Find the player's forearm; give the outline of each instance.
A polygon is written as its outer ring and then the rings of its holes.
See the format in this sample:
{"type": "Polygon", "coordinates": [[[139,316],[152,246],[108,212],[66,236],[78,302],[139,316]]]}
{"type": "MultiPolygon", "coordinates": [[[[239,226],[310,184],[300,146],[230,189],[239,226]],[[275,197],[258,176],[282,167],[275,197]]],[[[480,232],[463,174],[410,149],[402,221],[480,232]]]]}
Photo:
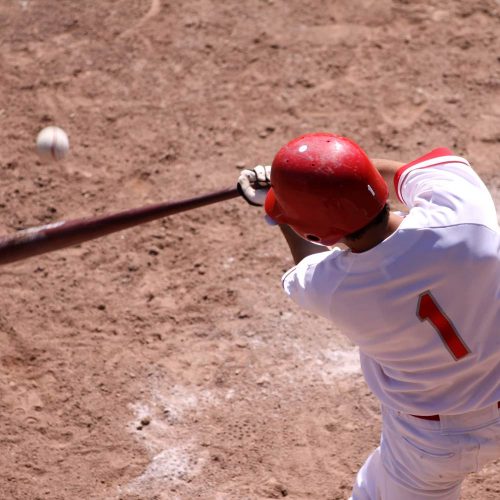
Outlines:
{"type": "Polygon", "coordinates": [[[293,259],[296,265],[304,258],[309,255],[326,251],[328,250],[328,248],[308,241],[301,237],[296,233],[288,225],[279,225],[281,230],[289,247],[293,259]]]}

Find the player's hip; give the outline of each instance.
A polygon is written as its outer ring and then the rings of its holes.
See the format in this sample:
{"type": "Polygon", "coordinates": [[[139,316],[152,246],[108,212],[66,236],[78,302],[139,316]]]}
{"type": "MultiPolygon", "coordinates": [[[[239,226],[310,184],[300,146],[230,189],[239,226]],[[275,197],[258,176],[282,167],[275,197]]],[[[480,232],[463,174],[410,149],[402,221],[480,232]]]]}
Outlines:
{"type": "Polygon", "coordinates": [[[383,426],[381,450],[382,460],[387,470],[394,476],[415,488],[444,489],[458,485],[468,473],[477,472],[483,465],[500,457],[500,410],[497,403],[484,409],[459,415],[440,415],[440,420],[426,420],[383,407],[383,426]]]}

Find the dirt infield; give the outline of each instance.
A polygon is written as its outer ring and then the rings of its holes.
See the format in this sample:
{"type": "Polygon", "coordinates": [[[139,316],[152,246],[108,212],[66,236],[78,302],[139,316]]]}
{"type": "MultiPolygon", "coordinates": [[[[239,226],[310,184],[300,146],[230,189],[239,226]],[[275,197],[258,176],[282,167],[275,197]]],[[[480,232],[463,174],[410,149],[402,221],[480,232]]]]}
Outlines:
{"type": "MultiPolygon", "coordinates": [[[[362,379],[355,350],[335,327],[299,310],[281,293],[280,276],[292,263],[277,229],[265,225],[260,211],[237,199],[178,215],[1,269],[0,344],[0,499],[251,500],[274,498],[336,500],[348,498],[354,474],[379,440],[379,406],[362,379]]],[[[496,0],[224,0],[98,0],[0,0],[0,234],[10,234],[21,228],[198,195],[234,185],[240,168],[270,162],[280,145],[299,134],[322,130],[352,136],[373,156],[409,161],[437,146],[446,146],[467,157],[488,183],[500,208],[500,2],[496,0]],[[61,164],[41,164],[32,150],[37,132],[50,123],[63,127],[70,135],[71,153],[61,164]]],[[[463,499],[491,500],[500,498],[499,461],[465,481],[463,499]]]]}

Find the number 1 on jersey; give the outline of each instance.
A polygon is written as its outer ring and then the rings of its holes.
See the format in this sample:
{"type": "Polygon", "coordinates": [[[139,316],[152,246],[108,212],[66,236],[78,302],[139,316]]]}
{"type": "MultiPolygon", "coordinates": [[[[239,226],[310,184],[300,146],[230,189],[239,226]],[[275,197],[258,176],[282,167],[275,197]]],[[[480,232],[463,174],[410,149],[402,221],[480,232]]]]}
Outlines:
{"type": "Polygon", "coordinates": [[[421,322],[428,320],[436,330],[455,360],[459,360],[471,352],[461,338],[453,324],[441,309],[429,290],[420,294],[417,307],[417,315],[421,322]]]}

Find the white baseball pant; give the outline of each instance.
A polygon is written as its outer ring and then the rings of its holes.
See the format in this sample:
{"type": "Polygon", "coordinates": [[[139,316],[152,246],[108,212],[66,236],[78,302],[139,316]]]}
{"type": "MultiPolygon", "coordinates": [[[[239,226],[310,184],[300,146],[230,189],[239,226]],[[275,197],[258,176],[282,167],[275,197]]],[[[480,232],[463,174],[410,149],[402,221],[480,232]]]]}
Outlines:
{"type": "Polygon", "coordinates": [[[427,420],[411,416],[382,406],[382,433],[380,446],[370,455],[358,473],[350,500],[459,500],[461,484],[467,474],[478,471],[488,462],[500,458],[500,410],[497,403],[485,409],[461,415],[441,416],[439,421],[427,420]]]}

